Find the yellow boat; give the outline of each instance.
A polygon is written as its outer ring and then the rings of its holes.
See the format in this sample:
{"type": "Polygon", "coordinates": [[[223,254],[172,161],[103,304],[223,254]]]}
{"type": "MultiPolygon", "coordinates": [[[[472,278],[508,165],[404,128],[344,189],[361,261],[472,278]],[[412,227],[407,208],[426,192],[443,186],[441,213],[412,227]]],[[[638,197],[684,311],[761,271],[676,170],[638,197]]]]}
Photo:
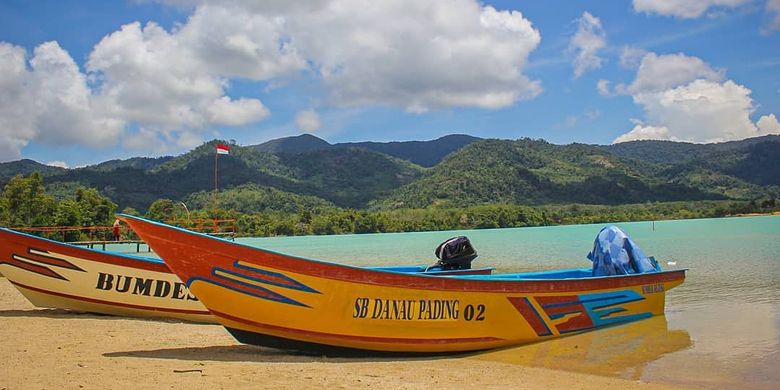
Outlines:
{"type": "Polygon", "coordinates": [[[453,276],[430,276],[369,269],[301,258],[247,246],[132,216],[120,216],[169,266],[233,336],[243,343],[298,350],[361,350],[432,353],[483,350],[532,342],[664,314],[665,292],[685,281],[685,270],[666,271],[592,278],[590,268],[529,273],[453,276]]]}

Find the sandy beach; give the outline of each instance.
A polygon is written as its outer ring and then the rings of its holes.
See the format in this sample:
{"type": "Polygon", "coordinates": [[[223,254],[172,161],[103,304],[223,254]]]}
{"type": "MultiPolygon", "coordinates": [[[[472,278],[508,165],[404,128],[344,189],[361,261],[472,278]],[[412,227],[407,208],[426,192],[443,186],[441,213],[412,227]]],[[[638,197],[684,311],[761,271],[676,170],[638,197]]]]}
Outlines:
{"type": "Polygon", "coordinates": [[[474,356],[438,357],[348,357],[314,356],[243,345],[236,342],[221,326],[195,324],[170,321],[112,317],[33,307],[5,278],[0,277],[0,350],[3,358],[0,364],[0,389],[163,388],[207,387],[212,388],[263,388],[270,389],[329,388],[415,389],[440,388],[502,388],[525,389],[552,388],[583,389],[658,389],[673,388],[668,386],[614,378],[523,366],[482,360],[474,356]]]}

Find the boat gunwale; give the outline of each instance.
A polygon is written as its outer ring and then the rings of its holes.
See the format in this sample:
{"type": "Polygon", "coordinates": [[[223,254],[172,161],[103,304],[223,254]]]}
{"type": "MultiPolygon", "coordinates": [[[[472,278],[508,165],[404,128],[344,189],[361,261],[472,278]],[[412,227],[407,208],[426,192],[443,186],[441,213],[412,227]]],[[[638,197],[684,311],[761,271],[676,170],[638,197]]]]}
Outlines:
{"type": "MultiPolygon", "coordinates": [[[[89,256],[77,256],[70,253],[62,253],[63,251],[58,252],[69,256],[78,257],[84,260],[117,265],[135,267],[127,264],[121,264],[111,261],[106,261],[100,258],[104,256],[111,258],[115,257],[125,261],[140,261],[152,267],[137,267],[152,271],[157,271],[171,273],[170,269],[162,259],[149,257],[138,256],[119,252],[98,250],[71,244],[16,231],[5,227],[0,227],[0,241],[6,240],[13,241],[4,237],[5,234],[11,236],[15,235],[28,240],[39,241],[57,248],[62,248],[65,252],[69,251],[86,253],[89,256]]],[[[16,243],[28,248],[37,249],[32,245],[16,241],[16,243]]]]}
{"type": "MultiPolygon", "coordinates": [[[[467,289],[474,292],[541,292],[586,291],[590,290],[618,288],[683,280],[688,269],[681,269],[635,274],[600,276],[593,276],[581,278],[543,279],[522,279],[517,277],[525,273],[512,273],[484,275],[451,275],[443,276],[401,273],[307,258],[278,252],[223,239],[135,216],[120,214],[117,216],[129,224],[135,223],[148,224],[160,229],[173,231],[220,244],[211,247],[212,253],[227,258],[242,257],[221,249],[220,245],[239,248],[254,253],[259,252],[281,258],[271,264],[257,265],[277,270],[296,273],[312,277],[344,282],[430,290],[458,290],[467,289]]],[[[152,236],[158,241],[169,242],[179,245],[192,245],[185,243],[181,243],[155,233],[144,232],[144,235],[152,236]]],[[[195,280],[190,276],[186,282],[188,286],[195,280]]],[[[574,270],[572,268],[552,271],[574,270]]],[[[243,261],[253,263],[248,259],[243,261]]]]}

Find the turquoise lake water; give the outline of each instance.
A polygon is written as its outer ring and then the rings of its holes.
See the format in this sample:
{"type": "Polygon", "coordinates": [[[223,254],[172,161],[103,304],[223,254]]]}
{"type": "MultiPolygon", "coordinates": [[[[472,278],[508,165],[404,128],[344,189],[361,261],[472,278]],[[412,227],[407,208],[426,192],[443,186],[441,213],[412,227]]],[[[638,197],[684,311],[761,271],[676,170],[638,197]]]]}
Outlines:
{"type": "MultiPolygon", "coordinates": [[[[648,255],[655,256],[665,269],[689,268],[685,283],[667,293],[666,315],[635,323],[505,350],[474,355],[473,358],[614,376],[651,382],[687,385],[708,388],[780,388],[780,216],[623,223],[617,223],[648,255]]],[[[467,235],[480,255],[473,266],[491,266],[502,272],[583,267],[591,266],[586,257],[602,224],[547,227],[411,233],[237,239],[241,243],[299,256],[356,265],[431,264],[435,259],[433,251],[440,242],[457,235],[467,235]]]]}

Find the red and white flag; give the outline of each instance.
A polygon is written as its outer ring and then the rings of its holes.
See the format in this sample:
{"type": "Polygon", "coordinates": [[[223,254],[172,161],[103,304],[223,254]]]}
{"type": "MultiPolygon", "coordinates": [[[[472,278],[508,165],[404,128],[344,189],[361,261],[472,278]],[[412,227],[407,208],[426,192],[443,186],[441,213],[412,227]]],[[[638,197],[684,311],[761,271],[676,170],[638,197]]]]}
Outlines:
{"type": "Polygon", "coordinates": [[[216,150],[217,154],[229,154],[230,148],[228,145],[221,144],[217,144],[216,146],[216,150]]]}

